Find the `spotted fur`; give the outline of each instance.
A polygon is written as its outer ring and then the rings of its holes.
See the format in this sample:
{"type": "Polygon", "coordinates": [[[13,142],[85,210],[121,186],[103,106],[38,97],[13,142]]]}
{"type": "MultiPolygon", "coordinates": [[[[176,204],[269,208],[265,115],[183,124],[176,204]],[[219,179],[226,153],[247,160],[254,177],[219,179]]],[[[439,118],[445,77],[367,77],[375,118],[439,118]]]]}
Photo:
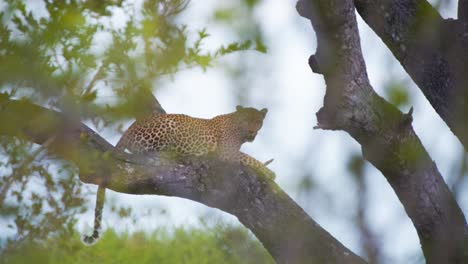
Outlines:
{"type": "Polygon", "coordinates": [[[243,143],[253,141],[258,131],[262,126],[267,109],[257,110],[253,108],[245,108],[238,106],[235,112],[228,114],[217,116],[211,119],[206,119],[196,118],[180,114],[154,114],[142,120],[138,120],[129,127],[116,147],[122,150],[126,150],[136,154],[148,154],[154,152],[174,152],[178,154],[200,156],[207,155],[212,153],[224,160],[232,162],[238,162],[270,177],[274,177],[274,173],[268,169],[260,162],[248,155],[240,152],[240,148],[243,143]]]}
{"type": "Polygon", "coordinates": [[[90,235],[84,235],[82,238],[83,243],[87,245],[92,245],[96,243],[100,236],[101,222],[102,218],[102,214],[105,198],[105,187],[99,185],[97,194],[96,198],[95,211],[94,224],[93,233],[90,235]]]}
{"type": "MultiPolygon", "coordinates": [[[[275,174],[262,163],[254,158],[240,151],[241,145],[246,142],[250,142],[254,140],[263,123],[267,109],[257,110],[253,108],[244,108],[239,105],[234,113],[217,116],[211,119],[196,118],[180,114],[154,114],[148,117],[134,122],[124,134],[116,146],[116,148],[123,151],[127,150],[132,153],[150,155],[151,153],[172,152],[178,154],[200,156],[213,154],[226,161],[240,163],[269,178],[274,179],[275,174]]],[[[105,190],[104,186],[99,186],[96,201],[94,230],[92,235],[84,236],[83,241],[87,244],[94,244],[100,236],[101,220],[105,196],[105,190]]]]}

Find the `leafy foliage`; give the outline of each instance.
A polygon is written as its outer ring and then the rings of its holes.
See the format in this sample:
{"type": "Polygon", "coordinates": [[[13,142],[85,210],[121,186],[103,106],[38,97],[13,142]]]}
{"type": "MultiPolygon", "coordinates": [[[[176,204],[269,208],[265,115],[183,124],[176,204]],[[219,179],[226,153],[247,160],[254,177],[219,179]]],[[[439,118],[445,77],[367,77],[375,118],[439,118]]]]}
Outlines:
{"type": "Polygon", "coordinates": [[[387,96],[386,96],[390,102],[398,107],[407,106],[411,100],[410,99],[410,95],[409,97],[407,86],[405,83],[397,82],[390,82],[387,86],[385,90],[387,96]]]}
{"type": "Polygon", "coordinates": [[[0,165],[1,176],[0,201],[0,220],[3,236],[0,244],[9,247],[15,247],[24,240],[35,239],[43,237],[68,236],[73,233],[75,221],[73,215],[84,210],[83,201],[79,180],[75,176],[75,170],[68,164],[52,164],[46,161],[41,161],[44,157],[43,149],[22,140],[1,137],[0,142],[0,156],[7,157],[0,165]],[[6,238],[5,233],[15,232],[16,235],[6,238]]]}
{"type": "MultiPolygon", "coordinates": [[[[195,29],[177,22],[177,17],[187,8],[188,0],[148,0],[139,2],[119,0],[89,1],[76,0],[64,1],[52,0],[36,1],[4,0],[0,6],[0,96],[26,100],[61,111],[67,115],[71,122],[75,120],[90,120],[97,129],[118,125],[123,119],[135,116],[146,107],[145,101],[161,77],[173,75],[182,69],[196,67],[206,69],[212,65],[214,60],[222,56],[247,49],[256,49],[258,41],[244,40],[223,45],[213,50],[203,50],[203,43],[210,36],[206,29],[195,29]]],[[[72,234],[75,221],[75,214],[84,211],[84,194],[73,165],[45,157],[52,157],[45,146],[40,147],[22,140],[22,135],[0,138],[0,226],[3,234],[0,238],[0,251],[11,249],[26,241],[40,241],[47,238],[56,239],[72,234]]],[[[46,120],[32,120],[43,126],[47,126],[46,120]]],[[[30,247],[36,248],[40,246],[31,242],[30,247]]]]}
{"type": "Polygon", "coordinates": [[[0,13],[2,23],[0,27],[0,61],[9,62],[0,64],[0,89],[11,92],[12,96],[23,96],[51,104],[61,109],[67,108],[80,113],[81,117],[100,118],[114,114],[118,116],[132,116],[142,102],[131,100],[143,90],[150,90],[161,76],[172,75],[182,68],[201,67],[205,69],[211,65],[214,59],[227,54],[253,48],[265,52],[265,45],[259,45],[260,41],[257,36],[254,43],[249,40],[227,44],[213,51],[202,50],[203,41],[209,36],[205,29],[189,29],[187,25],[176,24],[175,17],[184,10],[189,2],[184,0],[147,0],[139,7],[132,1],[100,1],[100,4],[90,4],[90,1],[72,1],[66,4],[62,1],[45,1],[42,12],[28,9],[23,1],[8,0],[5,8],[0,13]],[[116,97],[120,105],[109,108],[108,104],[97,103],[98,90],[108,91],[116,97]],[[122,25],[112,25],[115,20],[121,21],[122,25]],[[188,41],[194,31],[195,41],[188,41]]]}
{"type": "Polygon", "coordinates": [[[206,230],[176,228],[172,234],[160,229],[151,234],[139,233],[118,235],[112,230],[107,231],[95,246],[89,247],[83,245],[76,234],[72,239],[49,239],[45,244],[30,241],[13,250],[0,263],[122,263],[275,263],[263,247],[243,229],[219,226],[206,230]]]}

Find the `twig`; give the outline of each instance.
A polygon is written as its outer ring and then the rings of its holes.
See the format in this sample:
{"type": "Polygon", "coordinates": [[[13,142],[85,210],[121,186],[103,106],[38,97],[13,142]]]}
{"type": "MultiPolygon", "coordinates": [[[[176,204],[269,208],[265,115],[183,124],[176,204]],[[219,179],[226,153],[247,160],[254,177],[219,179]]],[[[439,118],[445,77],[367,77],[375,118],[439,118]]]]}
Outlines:
{"type": "Polygon", "coordinates": [[[48,148],[55,138],[55,136],[52,136],[44,142],[44,144],[38,147],[34,152],[29,155],[20,163],[18,167],[14,169],[11,175],[6,179],[5,178],[5,182],[2,186],[2,188],[0,191],[0,205],[3,205],[7,194],[11,186],[14,182],[14,181],[19,179],[25,168],[44,150],[48,148]]]}
{"type": "Polygon", "coordinates": [[[83,93],[83,95],[86,95],[90,93],[92,88],[93,88],[96,81],[98,81],[101,76],[103,68],[104,68],[104,64],[102,64],[97,71],[85,89],[83,93]]]}

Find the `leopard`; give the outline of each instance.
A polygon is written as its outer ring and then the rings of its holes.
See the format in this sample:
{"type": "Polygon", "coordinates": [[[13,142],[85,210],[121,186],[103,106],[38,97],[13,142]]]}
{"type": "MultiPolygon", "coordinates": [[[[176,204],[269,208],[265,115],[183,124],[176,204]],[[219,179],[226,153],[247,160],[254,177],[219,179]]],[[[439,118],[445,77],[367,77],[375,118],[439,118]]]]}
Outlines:
{"type": "MultiPolygon", "coordinates": [[[[182,114],[176,114],[154,113],[133,123],[125,132],[115,147],[117,150],[142,155],[153,155],[163,153],[172,153],[185,156],[206,156],[213,155],[223,161],[244,166],[263,176],[267,179],[275,180],[275,173],[266,166],[273,160],[263,163],[249,155],[240,151],[242,144],[253,141],[256,137],[263,124],[264,119],[268,111],[266,108],[259,110],[249,107],[243,107],[238,105],[235,112],[216,116],[210,119],[197,118],[182,114]]],[[[94,228],[92,235],[83,237],[83,243],[90,245],[95,243],[99,238],[99,231],[101,227],[102,212],[105,196],[105,190],[104,186],[98,186],[98,192],[96,202],[94,228]]]]}

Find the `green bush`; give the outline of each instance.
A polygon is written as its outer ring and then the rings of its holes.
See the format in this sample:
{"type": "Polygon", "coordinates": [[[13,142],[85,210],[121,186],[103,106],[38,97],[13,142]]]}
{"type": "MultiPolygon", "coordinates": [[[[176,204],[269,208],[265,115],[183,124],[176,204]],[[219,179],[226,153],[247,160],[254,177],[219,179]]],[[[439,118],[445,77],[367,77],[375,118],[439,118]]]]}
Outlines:
{"type": "Polygon", "coordinates": [[[81,243],[78,233],[69,239],[50,239],[45,242],[37,242],[29,241],[16,248],[5,252],[1,258],[0,263],[97,263],[221,263],[275,263],[260,243],[244,229],[235,227],[217,226],[219,227],[201,229],[193,228],[177,228],[173,230],[160,229],[150,234],[141,232],[130,234],[118,234],[112,230],[107,230],[96,244],[92,246],[87,246],[81,243]]]}

